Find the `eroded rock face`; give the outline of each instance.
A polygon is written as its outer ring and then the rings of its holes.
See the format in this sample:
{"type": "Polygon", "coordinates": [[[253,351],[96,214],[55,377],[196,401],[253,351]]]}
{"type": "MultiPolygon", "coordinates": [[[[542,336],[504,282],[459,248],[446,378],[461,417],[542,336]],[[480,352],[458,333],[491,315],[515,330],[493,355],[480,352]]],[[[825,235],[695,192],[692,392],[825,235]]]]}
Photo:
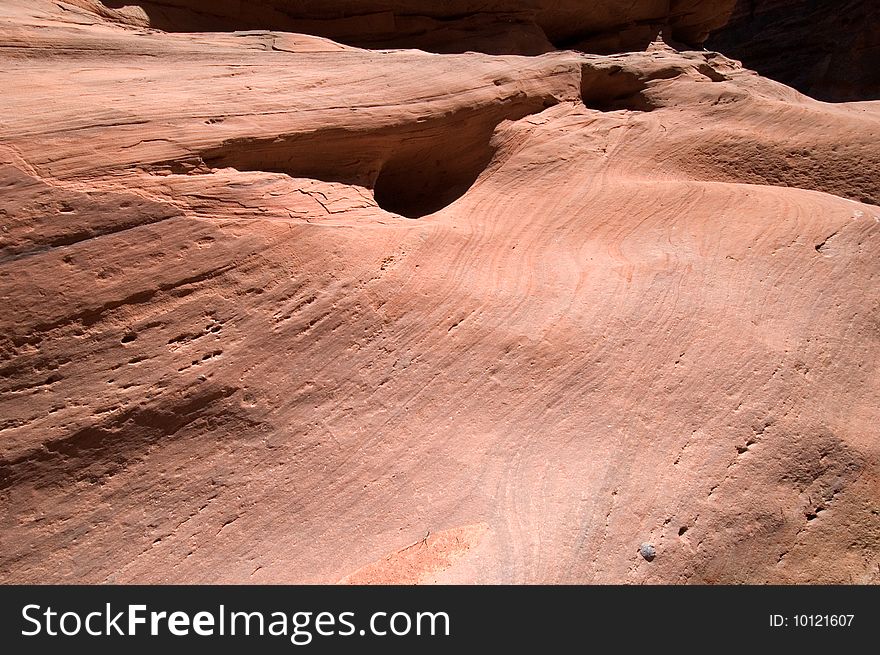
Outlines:
{"type": "Polygon", "coordinates": [[[739,0],[729,24],[712,36],[708,46],[734,56],[761,73],[790,85],[818,99],[832,101],[869,100],[880,99],[880,3],[860,0],[739,0]]]}
{"type": "Polygon", "coordinates": [[[556,52],[536,57],[362,51],[312,35],[276,32],[177,34],[126,26],[69,4],[16,0],[1,5],[0,206],[0,580],[7,582],[878,582],[880,391],[880,262],[880,104],[826,105],[756,75],[720,54],[656,48],[615,57],[556,52]]]}
{"type": "Polygon", "coordinates": [[[639,0],[622,4],[616,0],[455,0],[440,2],[429,0],[237,0],[218,2],[211,0],[73,0],[76,4],[110,19],[136,25],[151,26],[166,31],[191,32],[269,29],[315,34],[357,46],[374,48],[395,47],[417,48],[437,52],[460,52],[472,50],[497,54],[539,54],[556,48],[571,47],[598,53],[643,50],[664,27],[675,39],[694,45],[702,43],[711,30],[724,24],[736,0],[639,0]]]}

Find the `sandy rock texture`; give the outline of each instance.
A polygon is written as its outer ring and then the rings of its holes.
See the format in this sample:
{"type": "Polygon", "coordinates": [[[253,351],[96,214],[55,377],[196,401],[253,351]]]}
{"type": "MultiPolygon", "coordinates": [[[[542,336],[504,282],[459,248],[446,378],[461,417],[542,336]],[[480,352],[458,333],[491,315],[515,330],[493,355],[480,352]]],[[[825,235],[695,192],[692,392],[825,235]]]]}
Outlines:
{"type": "Polygon", "coordinates": [[[4,582],[151,582],[876,583],[880,568],[880,103],[823,104],[751,72],[720,53],[655,46],[630,54],[601,55],[562,51],[530,56],[359,49],[318,36],[267,30],[187,34],[118,21],[84,3],[13,0],[0,4],[0,440],[0,579],[4,582]]]}
{"type": "Polygon", "coordinates": [[[709,46],[742,60],[745,65],[821,100],[833,101],[880,100],[880,2],[867,0],[738,0],[730,20],[710,38],[709,46]]]}

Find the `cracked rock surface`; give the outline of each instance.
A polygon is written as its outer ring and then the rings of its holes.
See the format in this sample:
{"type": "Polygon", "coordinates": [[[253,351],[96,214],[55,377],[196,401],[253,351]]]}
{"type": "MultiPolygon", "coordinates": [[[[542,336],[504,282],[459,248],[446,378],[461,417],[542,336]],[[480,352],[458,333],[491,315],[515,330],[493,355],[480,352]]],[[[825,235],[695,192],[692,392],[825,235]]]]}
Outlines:
{"type": "Polygon", "coordinates": [[[880,580],[880,205],[880,102],[824,104],[751,72],[723,54],[653,45],[642,51],[604,55],[547,49],[536,56],[373,49],[273,27],[193,33],[147,22],[142,3],[9,1],[0,8],[0,460],[0,578],[3,582],[706,583],[874,583],[880,580]],[[657,550],[649,563],[639,545],[657,550]]]}

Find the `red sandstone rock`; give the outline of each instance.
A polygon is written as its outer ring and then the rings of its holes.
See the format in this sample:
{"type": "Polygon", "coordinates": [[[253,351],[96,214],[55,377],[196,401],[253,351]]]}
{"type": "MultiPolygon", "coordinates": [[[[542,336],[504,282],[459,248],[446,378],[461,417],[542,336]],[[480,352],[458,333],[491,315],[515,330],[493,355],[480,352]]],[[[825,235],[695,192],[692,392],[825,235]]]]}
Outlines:
{"type": "Polygon", "coordinates": [[[878,478],[880,266],[880,103],[822,104],[710,52],[674,52],[664,47],[612,57],[559,51],[536,57],[359,50],[313,36],[272,31],[186,34],[127,26],[66,3],[15,0],[0,7],[0,109],[0,295],[4,308],[0,333],[0,578],[5,582],[876,582],[878,578],[878,478]]]}

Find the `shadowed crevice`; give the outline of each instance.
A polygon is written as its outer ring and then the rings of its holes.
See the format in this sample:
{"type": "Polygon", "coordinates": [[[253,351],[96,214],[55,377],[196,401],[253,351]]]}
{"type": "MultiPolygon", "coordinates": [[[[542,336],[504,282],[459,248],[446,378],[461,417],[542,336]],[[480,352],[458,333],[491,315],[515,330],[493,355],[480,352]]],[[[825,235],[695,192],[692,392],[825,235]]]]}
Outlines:
{"type": "Polygon", "coordinates": [[[471,0],[418,1],[414,0],[337,0],[329,3],[305,0],[259,0],[236,2],[209,0],[104,0],[99,13],[113,21],[150,27],[169,32],[193,32],[269,30],[310,34],[362,48],[414,48],[440,53],[483,52],[489,54],[539,55],[557,49],[574,49],[601,54],[644,50],[662,29],[683,43],[698,47],[712,29],[725,23],[735,0],[715,0],[711,3],[692,0],[621,2],[617,0],[594,0],[586,5],[580,0],[497,0],[488,3],[471,0]]]}
{"type": "Polygon", "coordinates": [[[416,122],[364,131],[337,129],[272,138],[234,139],[201,153],[201,159],[210,169],[231,168],[241,171],[256,171],[280,173],[294,177],[357,185],[371,190],[378,205],[384,210],[409,218],[419,218],[439,211],[457,200],[467,192],[492,161],[495,151],[492,140],[496,127],[505,120],[516,120],[541,111],[559,102],[555,97],[538,96],[511,99],[494,104],[459,111],[447,116],[427,118],[416,122]]]}

